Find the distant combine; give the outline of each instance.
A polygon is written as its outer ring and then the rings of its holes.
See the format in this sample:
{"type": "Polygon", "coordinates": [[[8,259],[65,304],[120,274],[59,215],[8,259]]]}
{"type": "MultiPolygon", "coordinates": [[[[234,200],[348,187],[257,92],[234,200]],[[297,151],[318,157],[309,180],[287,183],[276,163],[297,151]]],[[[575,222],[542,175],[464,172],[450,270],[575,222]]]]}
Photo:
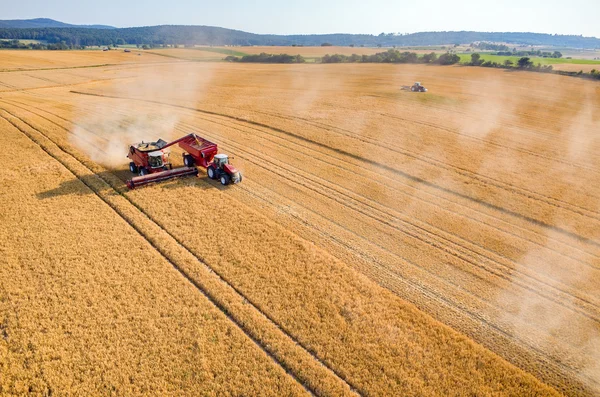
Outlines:
{"type": "Polygon", "coordinates": [[[413,92],[427,92],[427,88],[423,87],[420,82],[416,82],[411,86],[403,86],[402,85],[401,90],[405,90],[413,92]]]}

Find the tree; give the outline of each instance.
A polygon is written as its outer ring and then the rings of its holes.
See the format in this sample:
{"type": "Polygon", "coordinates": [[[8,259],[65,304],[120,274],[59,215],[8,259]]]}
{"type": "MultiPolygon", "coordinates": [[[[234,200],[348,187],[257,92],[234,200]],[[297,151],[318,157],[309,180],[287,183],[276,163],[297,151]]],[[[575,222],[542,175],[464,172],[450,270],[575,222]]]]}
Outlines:
{"type": "Polygon", "coordinates": [[[512,60],[508,59],[507,58],[504,62],[504,66],[509,67],[513,67],[511,66],[515,63],[512,60]]]}
{"type": "Polygon", "coordinates": [[[438,63],[442,65],[450,65],[458,63],[460,61],[460,57],[456,54],[447,52],[449,53],[442,54],[438,59],[438,63]]]}
{"type": "Polygon", "coordinates": [[[332,44],[327,42],[325,42],[320,45],[324,47],[327,46],[332,46],[332,44]]]}
{"type": "Polygon", "coordinates": [[[553,58],[562,58],[562,53],[558,51],[554,51],[552,55],[553,58]]]}
{"type": "Polygon", "coordinates": [[[471,56],[471,65],[475,66],[479,66],[483,62],[479,53],[472,53],[471,56]]]}
{"type": "Polygon", "coordinates": [[[431,54],[427,54],[423,55],[422,59],[424,63],[435,63],[437,60],[437,54],[433,52],[429,53],[431,54]]]}
{"type": "Polygon", "coordinates": [[[527,68],[531,68],[533,66],[533,62],[531,61],[529,57],[523,57],[519,59],[517,63],[518,67],[523,69],[527,68]]]}

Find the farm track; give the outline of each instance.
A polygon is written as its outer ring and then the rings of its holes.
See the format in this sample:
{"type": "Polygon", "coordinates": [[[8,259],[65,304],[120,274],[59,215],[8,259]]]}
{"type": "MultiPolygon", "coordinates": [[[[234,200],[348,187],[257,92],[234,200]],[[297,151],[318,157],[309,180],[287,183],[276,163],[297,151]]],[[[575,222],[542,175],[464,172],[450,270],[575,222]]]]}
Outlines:
{"type": "MultiPolygon", "coordinates": [[[[371,177],[377,176],[382,177],[390,181],[400,182],[392,179],[381,174],[378,174],[365,168],[360,168],[341,157],[335,159],[356,168],[351,169],[341,166],[337,162],[331,165],[342,170],[358,174],[369,173],[371,177]]],[[[518,235],[512,232],[517,225],[507,223],[511,230],[507,228],[502,229],[497,226],[490,223],[486,223],[474,218],[468,214],[460,214],[474,221],[485,225],[492,228],[514,236],[518,238],[523,238],[522,235],[518,235]]],[[[303,150],[331,156],[331,153],[325,153],[305,145],[294,142],[287,141],[286,144],[293,144],[303,150]]],[[[280,139],[282,138],[266,131],[262,130],[238,123],[236,125],[243,126],[248,129],[280,139]]],[[[586,266],[590,266],[597,269],[599,267],[595,267],[587,262],[565,254],[559,251],[554,251],[559,255],[564,256],[577,261],[586,266]]],[[[442,200],[451,203],[461,205],[442,196],[426,193],[432,196],[436,200],[442,200]]],[[[406,194],[402,191],[390,185],[385,186],[398,194],[406,194]]],[[[491,217],[493,215],[486,214],[472,207],[464,207],[471,211],[475,211],[485,216],[491,217]]],[[[421,197],[416,198],[439,208],[444,209],[433,201],[426,201],[421,197]]],[[[584,252],[589,255],[600,260],[600,256],[590,252],[584,252]]],[[[520,231],[525,232],[536,233],[535,231],[523,228],[519,228],[520,231]]],[[[494,222],[505,222],[505,220],[493,216],[494,222]]],[[[260,138],[276,144],[281,143],[262,137],[260,138]]],[[[539,244],[538,242],[528,239],[527,241],[535,244],[539,244]]],[[[316,161],[322,162],[316,155],[313,159],[316,161]]],[[[569,246],[571,248],[583,252],[580,248],[569,246]]],[[[554,241],[558,244],[566,244],[558,240],[554,241]]],[[[412,188],[409,184],[403,184],[405,187],[412,188]]],[[[365,176],[366,180],[373,180],[367,177],[365,176]]],[[[204,118],[203,120],[212,121],[212,120],[204,118]]]]}
{"type": "MultiPolygon", "coordinates": [[[[563,137],[555,131],[560,126],[561,130],[568,129],[572,126],[570,117],[566,120],[560,119],[555,121],[552,129],[548,128],[535,127],[537,129],[523,128],[523,125],[508,119],[503,119],[501,123],[502,128],[504,128],[516,131],[520,135],[542,137],[544,141],[551,139],[558,142],[562,142],[566,145],[570,142],[576,142],[590,144],[586,141],[582,141],[576,137],[563,137]]],[[[419,109],[424,113],[430,113],[432,109],[451,113],[457,115],[464,119],[471,119],[474,124],[481,119],[469,113],[454,106],[443,106],[432,104],[425,106],[419,103],[419,109]]],[[[521,119],[525,118],[543,123],[548,123],[547,117],[537,116],[531,113],[515,111],[513,117],[521,119]]],[[[386,104],[396,104],[387,97],[381,96],[374,97],[385,99],[386,104]]],[[[336,104],[336,108],[343,108],[347,110],[354,110],[352,108],[340,106],[336,104]]],[[[397,117],[384,113],[383,116],[388,117],[395,118],[397,117]]],[[[600,158],[600,155],[595,155],[595,158],[600,158]]]]}
{"type": "Polygon", "coordinates": [[[237,295],[236,298],[257,313],[269,323],[269,327],[273,328],[285,338],[294,346],[300,347],[303,352],[300,356],[307,355],[321,366],[326,374],[321,374],[316,378],[335,377],[341,385],[337,385],[331,390],[320,390],[311,385],[311,379],[306,377],[305,372],[311,372],[301,366],[306,364],[306,358],[302,359],[297,363],[291,362],[290,357],[283,355],[267,341],[262,340],[260,336],[266,331],[258,332],[251,330],[246,323],[248,316],[237,314],[234,307],[223,302],[223,298],[218,296],[217,291],[213,291],[195,277],[169,255],[169,250],[160,246],[134,221],[99,189],[76,171],[61,156],[57,156],[49,146],[21,128],[7,116],[1,116],[35,143],[50,156],[59,162],[109,206],[134,229],[152,245],[177,271],[212,303],[247,336],[276,363],[280,366],[312,395],[337,395],[337,393],[350,394],[365,394],[358,388],[353,386],[308,348],[304,346],[282,327],[274,321],[259,307],[253,303],[225,278],[194,253],[180,241],[158,223],[125,195],[105,177],[97,174],[87,165],[70,153],[28,122],[5,109],[0,109],[26,125],[89,172],[96,178],[100,180],[104,186],[112,191],[108,196],[117,196],[126,200],[131,207],[129,210],[139,211],[152,226],[158,228],[171,239],[173,244],[184,249],[187,254],[194,257],[196,261],[206,268],[206,272],[237,295]]]}
{"type": "MultiPolygon", "coordinates": [[[[445,306],[452,305],[454,310],[468,313],[474,320],[482,322],[498,332],[502,333],[503,337],[509,337],[508,333],[479,315],[476,314],[465,309],[465,307],[459,307],[447,299],[443,298],[442,294],[433,292],[436,295],[432,295],[432,291],[426,291],[422,287],[412,284],[411,286],[420,290],[422,294],[431,298],[445,305],[445,306]]],[[[306,179],[306,177],[299,175],[298,171],[288,170],[292,176],[291,178],[287,175],[280,175],[282,178],[295,181],[299,177],[306,179]]],[[[304,184],[302,186],[309,188],[314,192],[319,193],[316,189],[323,184],[324,180],[320,180],[318,181],[312,180],[313,186],[312,188],[304,184]]],[[[247,150],[241,149],[231,142],[221,139],[222,141],[226,143],[226,146],[234,148],[238,157],[240,152],[241,151],[249,152],[247,150]]],[[[573,369],[562,365],[561,371],[569,373],[574,376],[573,369]]],[[[397,273],[392,273],[388,270],[385,277],[393,279],[398,277],[397,273]]],[[[244,157],[247,161],[253,157],[260,158],[259,153],[250,153],[250,155],[244,157]]],[[[194,127],[188,124],[188,129],[182,129],[181,131],[186,133],[194,131],[194,127]]],[[[543,355],[545,354],[534,346],[528,345],[527,347],[543,355]]],[[[262,158],[263,161],[273,162],[273,159],[269,158],[262,158]]],[[[203,134],[210,138],[210,133],[207,131],[203,131],[203,134]]],[[[279,164],[278,167],[285,168],[285,164],[279,164]]],[[[424,237],[416,236],[412,236],[418,240],[424,237]]],[[[242,187],[248,194],[250,191],[242,187]]],[[[553,357],[552,361],[556,361],[557,357],[553,357]]],[[[477,299],[482,299],[475,296],[471,295],[471,296],[477,299]]],[[[347,205],[347,202],[340,202],[344,205],[347,205]]],[[[429,275],[436,276],[430,272],[429,272],[429,275]]],[[[532,289],[522,285],[526,289],[532,289]]],[[[406,258],[400,258],[405,261],[406,261],[406,258]]],[[[255,163],[259,165],[260,161],[255,163]]],[[[210,120],[208,120],[214,122],[216,121],[210,120]]],[[[483,269],[487,271],[489,269],[483,269]]],[[[413,263],[411,264],[417,266],[413,263]]]]}
{"type": "Polygon", "coordinates": [[[26,72],[39,71],[69,70],[72,69],[87,69],[94,68],[111,67],[116,67],[120,69],[126,68],[139,67],[158,65],[171,64],[178,63],[191,62],[193,61],[169,62],[163,62],[134,63],[132,63],[99,64],[78,66],[53,67],[49,68],[41,68],[19,69],[0,69],[0,73],[26,72]]]}
{"type": "MultiPolygon", "coordinates": [[[[429,244],[437,248],[444,250],[444,242],[447,244],[455,244],[464,251],[458,253],[451,250],[446,251],[471,265],[509,281],[509,277],[515,270],[516,263],[510,258],[504,256],[502,259],[507,260],[512,263],[512,266],[500,263],[498,258],[494,259],[489,255],[498,255],[475,243],[476,248],[487,251],[488,255],[475,252],[473,247],[467,247],[463,244],[474,244],[459,238],[459,243],[452,242],[450,236],[441,236],[442,231],[429,224],[425,226],[415,224],[389,207],[385,207],[384,211],[366,203],[361,202],[375,211],[379,211],[379,215],[388,216],[388,220],[384,219],[380,216],[366,213],[364,210],[358,209],[354,205],[329,195],[324,194],[320,188],[325,184],[331,183],[319,177],[319,181],[312,180],[312,187],[301,184],[314,192],[336,201],[345,206],[353,209],[362,214],[405,233],[411,237],[418,241],[425,241],[429,244]],[[394,219],[399,218],[403,222],[425,233],[425,235],[416,233],[411,234],[390,223],[394,219]],[[489,263],[477,261],[481,258],[464,256],[467,252],[472,252],[476,255],[482,255],[487,260],[493,261],[497,265],[506,269],[506,270],[494,271],[489,265],[489,263]],[[437,236],[443,243],[433,243],[427,238],[426,234],[437,236]],[[426,230],[425,227],[434,228],[434,231],[426,230]],[[511,273],[507,273],[508,269],[511,273]]],[[[591,309],[598,309],[597,305],[584,298],[570,294],[570,293],[544,281],[518,271],[517,272],[527,278],[531,277],[533,283],[538,282],[551,289],[555,289],[559,292],[570,296],[569,302],[580,300],[584,305],[591,305],[591,309]]],[[[261,163],[250,159],[258,158],[268,162],[275,162],[275,159],[269,158],[261,158],[261,154],[251,152],[249,156],[245,156],[246,160],[253,162],[257,165],[261,163]]],[[[288,170],[293,177],[279,174],[283,179],[291,180],[297,183],[297,177],[307,178],[300,175],[298,171],[288,170]]],[[[571,309],[579,312],[583,315],[597,322],[599,321],[598,317],[583,312],[576,306],[572,306],[571,309]]],[[[336,191],[352,201],[359,203],[359,200],[350,196],[351,192],[348,191],[342,192],[336,191]]],[[[519,283],[522,288],[529,290],[534,293],[539,294],[538,290],[543,289],[530,287],[523,283],[519,283]]],[[[563,301],[553,298],[553,293],[549,292],[541,295],[559,304],[563,301]]],[[[247,150],[241,149],[234,144],[230,142],[229,146],[235,148],[239,153],[240,149],[248,154],[247,150]]],[[[286,169],[286,164],[278,164],[279,169],[286,169]]],[[[203,131],[203,134],[211,138],[209,131],[203,131]]],[[[188,133],[193,131],[193,126],[188,130],[183,130],[183,132],[188,133]]],[[[368,200],[365,196],[359,196],[361,199],[368,200]]],[[[342,189],[343,187],[335,185],[342,189]]],[[[560,280],[552,280],[556,282],[560,280]]]]}
{"type": "MultiPolygon", "coordinates": [[[[517,147],[504,145],[490,140],[476,137],[465,133],[461,133],[458,129],[446,127],[433,123],[420,120],[416,120],[384,113],[377,113],[381,116],[417,125],[424,126],[456,135],[478,142],[500,148],[515,151],[550,161],[560,163],[565,165],[582,169],[595,173],[600,173],[600,170],[588,167],[584,165],[562,160],[560,158],[548,156],[529,150],[517,147]]],[[[267,115],[267,116],[280,118],[286,120],[298,120],[306,124],[334,133],[338,131],[342,134],[351,137],[356,137],[356,134],[352,131],[318,121],[314,121],[304,117],[295,116],[257,110],[253,110],[253,113],[267,115]]],[[[394,143],[378,140],[380,143],[393,145],[394,143]]],[[[239,109],[231,109],[235,111],[239,109]]]]}
{"type": "MultiPolygon", "coordinates": [[[[85,92],[70,91],[77,94],[128,100],[132,100],[162,105],[191,110],[196,112],[218,116],[251,124],[257,126],[266,128],[338,153],[367,164],[375,165],[381,169],[400,176],[410,180],[455,196],[466,199],[483,206],[553,230],[559,233],[578,239],[596,247],[600,247],[600,243],[596,241],[572,232],[563,228],[555,226],[543,221],[481,199],[456,191],[426,180],[420,177],[412,175],[382,163],[371,161],[361,156],[288,131],[259,122],[217,112],[205,110],[174,104],[157,101],[135,98],[131,98],[85,92]]],[[[561,208],[560,204],[561,200],[552,199],[539,194],[533,193],[529,196],[526,190],[515,187],[514,189],[508,187],[507,190],[531,199],[546,202],[554,207],[561,208]]],[[[600,220],[600,216],[596,216],[597,212],[579,208],[568,203],[564,203],[568,206],[563,209],[594,219],[600,220]]]]}
{"type": "MultiPolygon", "coordinates": [[[[486,217],[491,218],[491,222],[486,222],[480,219],[475,218],[467,212],[461,212],[460,215],[470,220],[519,239],[524,239],[528,242],[551,250],[557,254],[566,258],[571,259],[585,266],[590,266],[596,269],[597,267],[589,263],[590,258],[600,259],[600,256],[588,251],[582,251],[580,247],[576,247],[557,239],[539,233],[534,230],[526,229],[517,225],[508,223],[503,219],[482,212],[475,208],[467,207],[457,202],[448,199],[442,196],[423,191],[424,194],[431,196],[432,200],[426,200],[420,196],[417,199],[427,204],[448,212],[449,214],[454,213],[438,204],[440,200],[456,206],[457,205],[486,217]],[[560,246],[568,247],[568,249],[577,251],[589,257],[584,259],[579,258],[558,250],[553,247],[560,246]],[[540,237],[547,238],[554,242],[552,245],[547,247],[533,236],[530,238],[523,237],[523,233],[532,233],[540,237]],[[507,226],[502,228],[498,226],[498,222],[501,222],[507,226]],[[514,232],[515,228],[518,230],[519,234],[514,232]]],[[[319,155],[335,156],[336,153],[324,152],[304,144],[291,141],[285,141],[281,137],[267,131],[258,129],[247,125],[237,123],[231,123],[237,125],[244,126],[247,130],[251,130],[277,139],[277,141],[269,138],[261,137],[262,139],[284,147],[286,146],[281,144],[283,140],[287,145],[291,144],[303,151],[313,152],[319,155]]],[[[401,183],[383,175],[367,169],[358,166],[348,161],[342,157],[336,157],[337,162],[332,165],[338,169],[356,174],[369,174],[367,175],[362,175],[366,181],[373,180],[373,177],[378,176],[385,178],[386,180],[401,183]],[[340,165],[340,162],[348,165],[346,166],[340,165]]],[[[54,116],[68,123],[83,128],[81,125],[40,108],[38,109],[54,116]]],[[[387,184],[386,187],[393,190],[397,194],[405,195],[405,192],[387,184]]],[[[104,138],[95,132],[84,128],[84,130],[102,139],[104,138]]],[[[11,103],[18,103],[26,107],[27,104],[11,99],[11,103]]],[[[402,183],[403,188],[414,188],[407,184],[402,183]]],[[[321,161],[317,156],[313,156],[314,160],[321,161]]],[[[214,122],[212,119],[202,118],[204,120],[214,122]]],[[[117,107],[112,109],[116,112],[120,111],[117,107]]],[[[25,110],[31,109],[21,108],[25,110]]]]}
{"type": "MultiPolygon", "coordinates": [[[[357,270],[367,275],[381,285],[425,311],[434,315],[437,319],[470,336],[488,348],[504,357],[511,357],[511,361],[524,370],[530,371],[543,380],[553,385],[552,379],[546,377],[550,374],[575,379],[579,371],[564,364],[547,352],[534,346],[532,342],[517,339],[502,326],[495,324],[484,315],[466,308],[457,300],[447,297],[448,293],[441,290],[437,290],[426,284],[428,281],[426,276],[421,279],[407,277],[373,255],[328,232],[317,224],[310,222],[303,217],[293,214],[285,214],[309,230],[305,233],[300,233],[307,239],[314,239],[315,232],[333,245],[323,244],[323,239],[318,239],[323,247],[332,249],[336,256],[353,264],[357,270]],[[354,253],[355,258],[340,254],[339,248],[354,253]],[[364,263],[356,264],[356,257],[360,257],[364,263]]],[[[244,192],[250,197],[265,202],[272,206],[280,206],[281,201],[273,201],[248,189],[243,188],[244,192]]],[[[576,382],[568,388],[586,390],[576,382]]],[[[379,247],[391,255],[398,256],[384,247],[379,247]]],[[[556,383],[559,390],[564,386],[556,383]]],[[[426,272],[435,277],[439,279],[434,273],[426,272]]],[[[477,299],[473,294],[466,293],[477,299]]],[[[357,236],[355,232],[347,231],[357,236]]],[[[313,212],[309,209],[305,208],[306,211],[313,212]]],[[[447,284],[449,280],[442,280],[447,284]]]]}

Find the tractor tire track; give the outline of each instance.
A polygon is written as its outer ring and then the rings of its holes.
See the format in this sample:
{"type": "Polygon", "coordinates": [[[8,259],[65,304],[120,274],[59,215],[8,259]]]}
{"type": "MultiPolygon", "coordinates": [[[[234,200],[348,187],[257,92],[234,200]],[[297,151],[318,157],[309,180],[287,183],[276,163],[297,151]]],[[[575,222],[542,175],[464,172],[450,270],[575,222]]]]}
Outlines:
{"type": "Polygon", "coordinates": [[[587,243],[600,248],[600,243],[589,238],[585,237],[563,228],[552,225],[548,223],[486,201],[442,186],[381,163],[375,161],[371,161],[359,155],[334,147],[288,131],[262,123],[238,117],[201,109],[151,100],[140,99],[74,91],[70,92],[77,94],[117,99],[132,100],[174,107],[235,120],[269,129],[332,151],[356,160],[365,164],[374,165],[381,169],[432,188],[473,202],[483,206],[532,223],[587,243]]]}
{"type": "MultiPolygon", "coordinates": [[[[378,115],[413,124],[425,126],[480,142],[484,144],[518,152],[537,157],[542,158],[549,161],[561,163],[569,166],[587,170],[594,173],[600,173],[600,170],[595,169],[579,164],[570,162],[557,158],[548,156],[526,149],[508,146],[488,140],[472,136],[468,134],[462,133],[455,129],[445,127],[424,121],[415,120],[383,113],[378,113],[378,115]]],[[[287,115],[264,111],[253,110],[252,113],[262,114],[287,120],[299,120],[303,123],[311,125],[320,129],[335,133],[339,131],[348,136],[357,137],[357,135],[352,131],[303,117],[287,115]]],[[[393,142],[383,141],[377,141],[386,144],[393,145],[393,142]]],[[[230,108],[236,110],[235,108],[230,108]]]]}
{"type": "MultiPolygon", "coordinates": [[[[483,344],[487,348],[504,357],[526,371],[531,371],[531,367],[526,364],[530,360],[522,357],[524,355],[534,355],[537,367],[534,371],[538,377],[552,385],[551,376],[546,379],[548,370],[565,378],[572,382],[580,375],[578,369],[569,366],[561,361],[559,357],[553,357],[548,353],[524,340],[517,338],[480,314],[469,310],[457,302],[448,298],[441,292],[436,292],[422,283],[417,279],[409,279],[397,273],[387,265],[371,255],[358,251],[356,247],[312,224],[305,219],[295,214],[287,214],[310,230],[310,236],[315,232],[348,251],[353,252],[369,264],[363,266],[355,265],[357,270],[365,274],[383,287],[414,304],[422,310],[432,315],[440,321],[462,332],[483,344]],[[471,320],[472,324],[468,326],[458,320],[453,316],[461,316],[471,320]],[[440,307],[445,307],[454,314],[440,314],[440,307]],[[513,353],[506,353],[506,350],[512,351],[514,346],[518,351],[517,356],[513,353]],[[425,297],[425,301],[414,298],[419,295],[425,297]],[[498,343],[498,337],[503,343],[498,343]]],[[[251,190],[240,186],[249,196],[268,203],[272,207],[277,207],[278,204],[251,190]]],[[[324,217],[309,208],[302,207],[320,218],[324,217]]],[[[405,260],[384,247],[380,248],[403,260],[405,260]]],[[[331,250],[341,260],[347,259],[339,255],[338,250],[331,250]]],[[[349,233],[355,234],[358,238],[365,238],[346,228],[349,233]]],[[[436,274],[423,269],[434,277],[439,278],[436,274]]],[[[585,387],[576,382],[576,388],[585,387]]],[[[596,384],[592,378],[588,380],[596,384]]],[[[341,224],[337,226],[346,229],[341,224]]],[[[473,296],[476,300],[481,298],[473,296]]]]}
{"type": "MultiPolygon", "coordinates": [[[[547,247],[543,244],[533,240],[526,238],[521,235],[514,232],[515,228],[522,232],[531,233],[538,236],[552,241],[557,245],[561,245],[578,252],[596,259],[600,258],[597,254],[583,250],[568,243],[540,233],[535,230],[527,229],[514,224],[508,224],[506,220],[483,212],[475,208],[466,206],[459,202],[453,201],[445,197],[423,190],[418,189],[420,192],[432,197],[434,201],[425,200],[423,197],[417,197],[418,200],[441,210],[456,215],[457,213],[439,205],[436,201],[440,200],[478,214],[484,217],[492,218],[496,224],[498,222],[506,223],[507,228],[501,228],[495,224],[490,223],[474,218],[470,215],[465,213],[460,213],[461,216],[476,223],[481,224],[500,232],[549,250],[559,255],[595,269],[597,268],[587,262],[560,251],[554,250],[554,244],[547,247]]],[[[398,183],[410,189],[417,189],[413,186],[400,181],[395,180],[382,174],[371,171],[330,153],[323,152],[307,145],[283,139],[281,136],[241,123],[230,121],[231,125],[222,123],[217,123],[212,119],[205,117],[197,116],[199,119],[225,126],[234,129],[238,126],[278,139],[278,141],[264,137],[260,138],[291,151],[295,150],[285,145],[291,144],[312,152],[322,155],[332,156],[339,162],[327,163],[327,164],[359,176],[369,181],[374,181],[363,173],[367,172],[386,179],[391,182],[398,183]],[[351,169],[338,164],[341,162],[356,169],[351,169]],[[280,141],[286,142],[283,145],[280,141]]],[[[402,195],[407,194],[402,190],[398,189],[386,183],[386,188],[390,188],[395,192],[402,195]]],[[[64,120],[69,123],[78,125],[72,121],[56,116],[64,120]]],[[[314,156],[311,160],[321,161],[318,156],[314,156]]],[[[120,108],[113,108],[113,112],[119,113],[120,108]]],[[[87,109],[87,113],[94,113],[94,110],[87,109]]],[[[159,121],[157,117],[149,116],[153,119],[159,121]]],[[[245,130],[238,129],[239,131],[246,132],[245,130]]]]}
{"type": "MultiPolygon", "coordinates": [[[[514,267],[491,257],[494,253],[488,251],[490,255],[475,251],[465,246],[465,241],[459,242],[453,241],[447,236],[441,235],[442,231],[429,224],[425,226],[416,224],[403,215],[388,207],[384,207],[396,213],[391,213],[378,209],[374,206],[351,197],[351,193],[343,192],[327,185],[333,185],[341,189],[346,189],[327,180],[317,177],[320,181],[315,180],[308,177],[298,170],[295,171],[286,165],[270,157],[248,149],[244,149],[228,140],[221,138],[227,145],[237,151],[246,153],[245,160],[258,166],[266,163],[278,165],[276,170],[270,168],[266,170],[284,179],[300,185],[319,195],[334,201],[357,212],[371,219],[408,236],[420,243],[425,243],[436,249],[443,251],[481,270],[510,282],[511,280],[522,288],[586,317],[600,324],[600,318],[589,313],[581,308],[588,307],[590,311],[597,312],[598,305],[585,298],[575,295],[561,288],[516,269],[519,265],[506,257],[502,258],[512,262],[514,267]],[[531,280],[531,285],[540,284],[537,289],[526,283],[512,279],[512,274],[518,274],[524,278],[531,280]],[[567,305],[563,302],[579,301],[581,306],[573,306],[567,305]],[[560,299],[556,298],[556,294],[565,295],[572,299],[560,299]],[[394,220],[399,220],[404,228],[394,224],[394,220]],[[285,170],[291,177],[280,171],[285,170]],[[429,231],[427,227],[435,229],[429,231]],[[545,292],[549,288],[552,292],[545,292]]],[[[211,140],[211,133],[205,130],[201,132],[211,140]]],[[[487,251],[485,247],[470,243],[477,246],[482,250],[487,251]]]]}
{"type": "MultiPolygon", "coordinates": [[[[506,280],[510,280],[512,274],[516,272],[524,277],[539,283],[551,289],[556,289],[559,293],[567,295],[572,298],[566,301],[581,301],[583,306],[590,306],[595,310],[599,306],[589,300],[571,293],[559,287],[517,270],[518,264],[510,258],[498,253],[492,252],[482,245],[468,241],[456,236],[461,242],[452,241],[448,236],[444,237],[440,234],[445,232],[428,223],[419,226],[390,207],[383,205],[388,211],[377,209],[372,205],[350,197],[348,193],[341,192],[339,189],[347,190],[339,185],[333,184],[338,187],[337,193],[345,196],[348,200],[338,199],[330,195],[325,194],[319,187],[323,186],[324,179],[320,178],[321,182],[302,177],[317,187],[309,187],[305,184],[300,184],[317,193],[337,202],[389,227],[393,228],[420,242],[424,242],[463,261],[506,280]],[[395,218],[401,218],[401,222],[417,229],[417,232],[411,233],[391,223],[395,218]],[[365,212],[365,210],[357,209],[355,204],[347,204],[351,201],[368,207],[373,211],[377,211],[390,219],[382,219],[380,215],[365,212]],[[483,265],[472,255],[481,256],[502,269],[492,271],[491,266],[483,265]],[[490,255],[475,252],[474,248],[468,248],[465,243],[474,245],[490,255]],[[513,266],[502,263],[497,259],[491,258],[496,255],[513,264],[513,266]],[[442,241],[436,243],[426,236],[429,234],[442,241]],[[455,245],[459,247],[453,249],[446,246],[455,245]],[[427,231],[426,227],[435,229],[427,231]]],[[[243,156],[246,160],[257,165],[261,164],[251,158],[260,158],[264,161],[271,163],[277,163],[271,158],[266,158],[258,154],[248,152],[248,150],[237,147],[237,151],[247,152],[250,156],[243,156]]],[[[521,287],[537,294],[546,288],[533,289],[524,283],[521,287]]],[[[541,295],[560,305],[564,305],[561,300],[557,300],[551,293],[547,295],[541,295]]],[[[287,169],[285,165],[279,164],[279,169],[285,169],[293,175],[300,177],[297,171],[287,169]]],[[[600,321],[586,312],[580,312],[576,305],[573,309],[595,321],[600,321]]],[[[282,178],[298,183],[296,178],[289,178],[276,172],[282,178]]],[[[181,130],[187,133],[198,129],[194,126],[188,125],[189,130],[181,130]]],[[[212,134],[204,129],[203,134],[210,138],[212,134]]],[[[362,195],[357,195],[366,200],[370,200],[362,195]]],[[[238,145],[228,143],[233,147],[238,145]]],[[[326,182],[332,184],[334,183],[328,180],[326,182]]],[[[557,282],[561,280],[551,279],[557,282]]]]}
{"type": "MultiPolygon", "coordinates": [[[[0,116],[25,135],[48,154],[64,166],[79,180],[83,183],[97,196],[110,207],[126,222],[133,228],[155,249],[163,256],[165,260],[210,301],[269,357],[312,395],[322,395],[319,391],[309,386],[309,382],[300,375],[286,363],[272,347],[262,341],[242,320],[237,318],[224,303],[183,268],[172,260],[164,249],[155,244],[149,236],[123,213],[118,207],[107,200],[87,182],[73,171],[44,145],[7,117],[0,116]]],[[[255,303],[247,297],[226,278],[222,274],[206,263],[204,259],[193,253],[190,248],[172,234],[157,221],[104,177],[95,173],[91,168],[80,160],[73,154],[68,152],[38,129],[26,121],[4,109],[0,109],[33,130],[50,142],[65,154],[71,158],[100,180],[116,195],[123,198],[141,214],[166,234],[189,254],[193,257],[222,283],[230,289],[249,306],[265,319],[295,345],[299,347],[314,360],[346,386],[348,390],[355,394],[364,395],[368,393],[347,380],[335,369],[322,359],[310,348],[305,346],[284,327],[275,321],[255,303]]]]}

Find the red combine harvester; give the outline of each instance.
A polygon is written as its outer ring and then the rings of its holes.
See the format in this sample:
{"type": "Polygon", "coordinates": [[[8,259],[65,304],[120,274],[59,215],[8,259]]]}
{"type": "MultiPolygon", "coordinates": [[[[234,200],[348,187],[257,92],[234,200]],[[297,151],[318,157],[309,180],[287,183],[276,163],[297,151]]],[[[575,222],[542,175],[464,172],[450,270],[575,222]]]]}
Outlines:
{"type": "Polygon", "coordinates": [[[164,171],[173,168],[169,161],[169,153],[162,150],[168,146],[167,142],[161,139],[157,140],[159,141],[143,143],[143,142],[131,145],[127,157],[132,160],[129,165],[131,173],[138,173],[142,176],[152,173],[164,171]]]}
{"type": "Polygon", "coordinates": [[[131,160],[130,169],[133,173],[139,173],[139,176],[127,181],[127,186],[131,189],[151,183],[158,182],[182,176],[199,174],[196,165],[206,168],[210,179],[219,179],[222,185],[241,182],[242,178],[241,174],[233,165],[229,164],[228,156],[224,154],[217,154],[218,148],[216,144],[194,134],[190,134],[168,143],[160,139],[156,142],[136,144],[131,146],[128,156],[131,160]],[[173,169],[168,159],[168,153],[164,150],[177,143],[185,152],[183,156],[184,167],[173,169]]]}

